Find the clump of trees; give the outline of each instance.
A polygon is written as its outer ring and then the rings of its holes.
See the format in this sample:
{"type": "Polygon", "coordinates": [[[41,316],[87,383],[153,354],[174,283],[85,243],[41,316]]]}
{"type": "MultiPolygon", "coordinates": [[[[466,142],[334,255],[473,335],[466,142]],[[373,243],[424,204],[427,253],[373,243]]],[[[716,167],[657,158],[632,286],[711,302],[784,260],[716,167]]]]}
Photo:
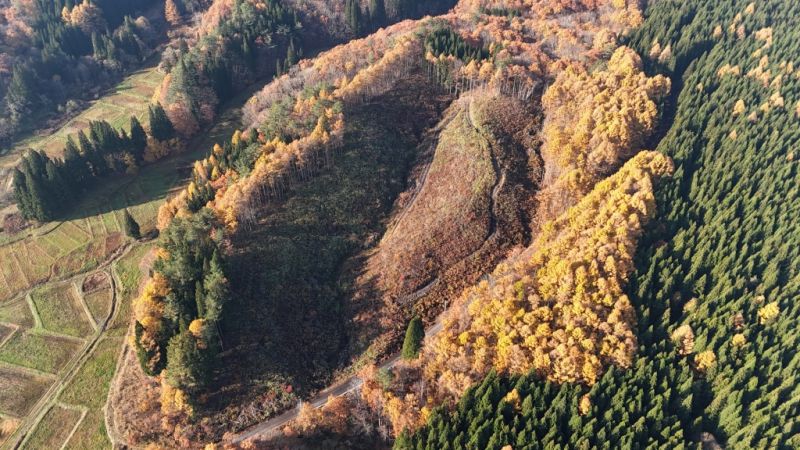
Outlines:
{"type": "Polygon", "coordinates": [[[219,326],[228,297],[228,284],[214,216],[210,210],[204,209],[188,217],[175,219],[160,235],[158,257],[154,265],[154,273],[146,285],[143,294],[133,302],[135,322],[134,343],[141,366],[147,375],[160,375],[165,383],[162,387],[162,410],[166,413],[192,415],[199,396],[209,384],[216,355],[222,347],[219,326]]]}
{"type": "Polygon", "coordinates": [[[264,75],[273,74],[294,64],[302,54],[301,40],[297,33],[301,25],[294,11],[275,0],[257,3],[249,0],[236,0],[227,5],[212,6],[203,19],[202,36],[191,47],[184,42],[175,50],[178,54],[166,53],[170,59],[162,59],[162,65],[168,72],[157,94],[176,130],[184,137],[193,136],[201,127],[211,123],[222,100],[229,98],[264,75]],[[280,61],[275,65],[276,58],[280,61]]]}
{"type": "Polygon", "coordinates": [[[14,171],[13,185],[16,202],[24,218],[45,221],[54,219],[67,210],[101,179],[111,174],[134,173],[145,162],[157,159],[180,147],[180,143],[175,140],[172,125],[160,105],[150,107],[150,134],[148,135],[137,118],[132,116],[130,120],[130,132],[115,130],[107,121],[92,121],[89,125],[88,134],[82,130],[77,134],[77,141],[70,135],[63,151],[63,158],[51,157],[40,151],[28,152],[14,171]]]}
{"type": "Polygon", "coordinates": [[[544,189],[538,195],[541,205],[539,215],[542,221],[555,217],[591,190],[596,182],[614,172],[629,158],[640,150],[646,139],[655,128],[658,114],[657,102],[669,92],[670,80],[663,76],[648,77],[644,74],[640,57],[631,49],[623,46],[614,51],[605,69],[589,72],[580,64],[571,65],[558,75],[542,97],[546,118],[542,131],[543,141],[541,155],[545,165],[544,189]]]}
{"type": "Polygon", "coordinates": [[[74,2],[70,0],[15,0],[0,7],[0,12],[7,20],[0,32],[5,57],[0,64],[0,73],[9,74],[0,77],[0,93],[3,97],[0,107],[0,141],[8,141],[22,129],[33,127],[33,119],[40,119],[58,110],[64,112],[78,107],[72,100],[94,87],[105,85],[130,68],[135,66],[148,57],[157,43],[159,35],[144,17],[134,19],[132,14],[143,11],[153,4],[155,0],[138,0],[123,2],[104,0],[74,2]]]}

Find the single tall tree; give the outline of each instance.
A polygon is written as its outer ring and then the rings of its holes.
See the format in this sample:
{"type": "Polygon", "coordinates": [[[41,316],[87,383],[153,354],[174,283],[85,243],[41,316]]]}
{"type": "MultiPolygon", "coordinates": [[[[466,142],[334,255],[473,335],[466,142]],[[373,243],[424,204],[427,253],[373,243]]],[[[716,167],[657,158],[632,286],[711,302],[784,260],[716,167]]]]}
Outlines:
{"type": "Polygon", "coordinates": [[[131,116],[130,121],[130,134],[129,138],[131,151],[136,159],[137,163],[141,162],[143,159],[145,148],[147,144],[147,137],[144,129],[136,116],[131,116]]]}
{"type": "Polygon", "coordinates": [[[135,239],[141,239],[140,229],[139,225],[127,209],[125,209],[124,214],[124,220],[125,232],[128,237],[135,239]]]}
{"type": "Polygon", "coordinates": [[[150,133],[153,138],[159,141],[165,141],[175,137],[175,132],[174,127],[160,103],[156,103],[154,106],[150,106],[149,109],[150,133]]]}
{"type": "Polygon", "coordinates": [[[172,25],[179,25],[182,19],[180,11],[177,5],[174,0],[166,0],[165,5],[165,20],[172,25]]]}
{"type": "Polygon", "coordinates": [[[419,354],[425,334],[424,328],[421,319],[416,315],[410,322],[407,329],[402,350],[402,358],[406,360],[412,360],[417,358],[419,354]]]}
{"type": "Polygon", "coordinates": [[[383,0],[370,0],[369,8],[370,16],[370,20],[373,27],[376,28],[383,26],[386,22],[386,16],[385,5],[383,0]]]}

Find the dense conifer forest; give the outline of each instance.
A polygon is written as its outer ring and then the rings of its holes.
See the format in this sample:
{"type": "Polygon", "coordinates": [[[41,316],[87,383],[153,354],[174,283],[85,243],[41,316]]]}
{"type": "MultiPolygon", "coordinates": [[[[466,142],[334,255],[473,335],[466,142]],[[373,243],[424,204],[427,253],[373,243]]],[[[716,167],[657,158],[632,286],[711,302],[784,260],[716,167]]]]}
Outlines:
{"type": "Polygon", "coordinates": [[[493,374],[465,394],[452,412],[436,410],[423,429],[398,439],[394,448],[500,448],[509,443],[514,448],[597,448],[692,447],[712,438],[730,448],[793,448],[799,444],[798,343],[796,301],[800,270],[795,242],[798,193],[795,157],[800,94],[794,61],[799,57],[793,20],[797,12],[791,2],[664,2],[655,2],[642,26],[630,38],[652,72],[668,74],[676,87],[665,110],[674,114],[657,148],[675,161],[675,177],[656,188],[657,223],[643,238],[628,291],[638,316],[638,352],[631,369],[608,371],[591,389],[567,385],[557,386],[540,379],[535,373],[508,379],[493,374]]]}

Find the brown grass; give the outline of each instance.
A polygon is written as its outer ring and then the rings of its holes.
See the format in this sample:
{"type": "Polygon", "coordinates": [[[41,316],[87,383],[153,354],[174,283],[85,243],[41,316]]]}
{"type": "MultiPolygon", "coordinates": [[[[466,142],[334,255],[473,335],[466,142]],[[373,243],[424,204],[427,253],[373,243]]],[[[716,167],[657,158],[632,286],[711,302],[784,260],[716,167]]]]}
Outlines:
{"type": "Polygon", "coordinates": [[[80,419],[82,413],[76,410],[64,408],[60,406],[56,405],[49,410],[39,423],[23,446],[26,449],[58,449],[62,446],[73,429],[80,419]]]}
{"type": "Polygon", "coordinates": [[[0,399],[0,412],[17,417],[24,417],[30,410],[36,402],[44,393],[47,388],[52,384],[53,380],[23,371],[0,366],[0,399]]]}
{"type": "Polygon", "coordinates": [[[0,303],[0,321],[5,322],[12,323],[24,328],[32,328],[34,325],[34,320],[28,304],[25,298],[19,298],[13,301],[0,303]]]}
{"type": "Polygon", "coordinates": [[[432,155],[421,154],[410,189],[396,205],[391,225],[378,248],[363,256],[367,261],[354,267],[361,275],[352,295],[355,332],[351,335],[351,349],[357,354],[385,354],[389,346],[397,344],[410,317],[418,313],[430,321],[462,290],[490,270],[514,247],[526,244],[530,238],[528,228],[533,195],[540,176],[537,159],[531,162],[527,156],[534,145],[529,127],[537,122],[534,112],[511,100],[477,96],[453,104],[440,125],[441,132],[429,139],[436,145],[432,155]],[[431,160],[427,177],[423,168],[431,160]]]}

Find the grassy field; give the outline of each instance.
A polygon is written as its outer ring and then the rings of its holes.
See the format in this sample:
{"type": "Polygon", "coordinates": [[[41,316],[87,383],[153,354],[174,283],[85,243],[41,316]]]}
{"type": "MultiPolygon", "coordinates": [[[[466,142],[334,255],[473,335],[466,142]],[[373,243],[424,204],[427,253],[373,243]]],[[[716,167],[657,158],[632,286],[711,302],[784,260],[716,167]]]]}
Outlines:
{"type": "Polygon", "coordinates": [[[34,289],[31,293],[32,300],[44,328],[49,331],[83,338],[92,333],[94,329],[90,320],[87,316],[83,305],[72,283],[61,283],[34,289]]]}
{"type": "Polygon", "coordinates": [[[60,448],[62,443],[67,439],[76,425],[81,419],[82,411],[76,409],[68,408],[57,405],[50,409],[39,423],[22,448],[34,450],[45,449],[56,449],[60,448]]]}
{"type": "Polygon", "coordinates": [[[67,444],[67,448],[84,449],[94,449],[109,448],[110,444],[106,432],[102,409],[105,403],[111,380],[115,371],[118,354],[123,338],[119,337],[111,337],[103,339],[58,398],[63,403],[85,408],[89,411],[73,436],[67,444]]]}
{"type": "Polygon", "coordinates": [[[0,349],[0,361],[53,374],[57,374],[83,345],[83,341],[48,335],[30,331],[16,332],[0,349]]]}
{"type": "Polygon", "coordinates": [[[107,95],[92,102],[90,106],[78,115],[67,122],[55,132],[42,132],[19,141],[7,155],[0,156],[0,167],[9,163],[23,150],[28,149],[43,150],[52,155],[60,155],[68,136],[76,134],[83,129],[87,129],[90,121],[105,120],[116,128],[128,128],[130,116],[135,116],[145,124],[147,120],[147,109],[156,88],[165,76],[153,68],[144,68],[130,75],[121,82],[107,95]]]}

